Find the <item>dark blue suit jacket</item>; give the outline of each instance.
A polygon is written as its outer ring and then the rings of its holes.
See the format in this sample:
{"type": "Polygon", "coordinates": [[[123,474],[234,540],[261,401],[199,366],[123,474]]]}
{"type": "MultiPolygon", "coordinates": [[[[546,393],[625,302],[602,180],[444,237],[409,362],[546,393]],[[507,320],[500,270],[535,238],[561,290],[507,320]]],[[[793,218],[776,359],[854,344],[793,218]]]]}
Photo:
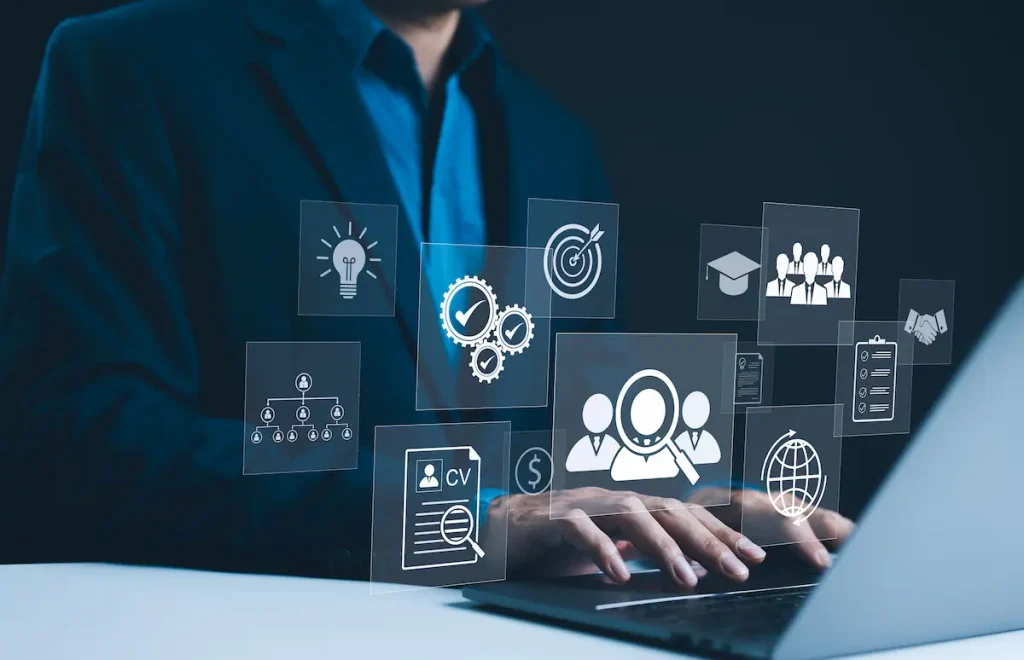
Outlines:
{"type": "MultiPolygon", "coordinates": [[[[374,425],[440,421],[437,413],[414,413],[418,249],[403,217],[400,226],[396,318],[309,318],[295,315],[299,199],[399,204],[398,196],[355,86],[353,68],[313,0],[151,0],[59,25],[49,43],[32,109],[14,195],[1,304],[0,381],[3,385],[2,493],[8,509],[3,548],[20,560],[97,559],[207,566],[214,568],[358,576],[367,573],[371,464],[364,452],[358,472],[242,477],[241,460],[245,342],[267,340],[350,340],[363,342],[363,362],[387,366],[363,372],[361,421],[363,449],[370,448],[374,425]]],[[[554,103],[495,60],[496,86],[478,108],[489,237],[497,244],[525,245],[528,197],[604,200],[605,193],[590,144],[581,128],[554,103]]],[[[544,429],[549,412],[517,415],[515,424],[544,429]]]]}

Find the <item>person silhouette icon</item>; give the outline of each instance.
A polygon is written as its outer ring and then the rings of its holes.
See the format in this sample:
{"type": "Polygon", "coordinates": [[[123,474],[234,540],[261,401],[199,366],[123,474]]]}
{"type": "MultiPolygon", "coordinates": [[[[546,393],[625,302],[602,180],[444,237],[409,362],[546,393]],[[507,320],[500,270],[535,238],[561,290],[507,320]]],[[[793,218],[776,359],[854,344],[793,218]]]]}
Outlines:
{"type": "Polygon", "coordinates": [[[801,243],[797,242],[793,244],[793,260],[790,264],[788,274],[800,274],[804,272],[802,261],[802,257],[803,251],[801,243]]]}
{"type": "Polygon", "coordinates": [[[809,252],[804,256],[803,271],[805,278],[805,284],[794,285],[790,299],[790,305],[826,305],[828,296],[823,286],[816,284],[815,279],[818,268],[818,259],[814,252],[809,252]]]}
{"type": "Polygon", "coordinates": [[[769,282],[766,288],[766,297],[790,297],[794,284],[788,280],[787,276],[790,266],[788,257],[785,253],[781,253],[777,256],[776,263],[777,278],[769,282]]]}
{"type": "Polygon", "coordinates": [[[830,253],[830,246],[827,244],[822,244],[820,252],[821,262],[817,270],[817,275],[832,275],[832,266],[829,261],[830,253]]]}
{"type": "Polygon", "coordinates": [[[831,274],[834,280],[824,284],[828,298],[848,299],[851,298],[850,285],[842,280],[845,264],[843,258],[838,256],[833,259],[832,270],[831,274]]]}
{"type": "Polygon", "coordinates": [[[435,473],[435,465],[428,463],[424,465],[423,471],[424,475],[419,484],[419,489],[437,489],[441,487],[435,473]]]}
{"type": "Polygon", "coordinates": [[[295,380],[295,388],[301,392],[305,392],[311,389],[311,380],[310,376],[306,373],[300,373],[295,380]]]}
{"type": "Polygon", "coordinates": [[[703,392],[695,391],[687,395],[682,404],[682,421],[687,429],[675,439],[676,444],[687,456],[692,464],[697,465],[718,463],[721,459],[721,449],[715,437],[708,431],[703,428],[709,419],[710,413],[710,403],[708,398],[703,392]]]}
{"type": "Polygon", "coordinates": [[[589,397],[584,405],[582,413],[584,425],[589,433],[577,441],[568,453],[565,466],[568,472],[583,472],[608,470],[621,446],[617,440],[606,433],[613,420],[613,404],[607,396],[599,393],[589,397]]]}
{"type": "MultiPolygon", "coordinates": [[[[680,472],[670,449],[664,447],[650,455],[641,455],[629,450],[627,445],[620,449],[612,464],[611,475],[615,481],[643,480],[675,477],[680,472]]],[[[661,436],[656,435],[666,420],[666,407],[665,400],[661,393],[653,389],[644,389],[635,396],[630,407],[630,422],[639,435],[632,441],[638,446],[650,446],[661,440],[661,436]]]]}

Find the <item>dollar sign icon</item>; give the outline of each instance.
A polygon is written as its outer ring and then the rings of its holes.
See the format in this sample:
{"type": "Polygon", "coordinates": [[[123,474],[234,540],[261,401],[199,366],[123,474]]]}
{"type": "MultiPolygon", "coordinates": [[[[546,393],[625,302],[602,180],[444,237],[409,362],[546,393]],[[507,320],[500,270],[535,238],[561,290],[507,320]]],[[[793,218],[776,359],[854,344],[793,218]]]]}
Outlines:
{"type": "Polygon", "coordinates": [[[545,491],[551,483],[551,458],[549,452],[541,447],[532,447],[523,452],[516,463],[515,479],[520,492],[527,494],[535,494],[545,491]]]}
{"type": "Polygon", "coordinates": [[[537,485],[540,483],[542,476],[539,470],[534,466],[540,462],[540,458],[535,454],[528,463],[528,470],[535,476],[527,482],[531,489],[536,489],[537,485]]]}

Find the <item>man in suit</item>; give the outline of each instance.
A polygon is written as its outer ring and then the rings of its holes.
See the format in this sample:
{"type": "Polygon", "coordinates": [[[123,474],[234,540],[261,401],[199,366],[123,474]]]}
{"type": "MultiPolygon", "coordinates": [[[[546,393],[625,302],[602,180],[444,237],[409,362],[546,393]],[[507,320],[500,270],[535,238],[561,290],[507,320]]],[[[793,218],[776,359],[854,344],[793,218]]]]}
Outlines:
{"type": "MultiPolygon", "coordinates": [[[[423,241],[471,244],[526,245],[526,201],[531,197],[605,201],[606,194],[591,142],[572,117],[504,65],[469,0],[150,0],[61,24],[50,39],[33,104],[13,200],[7,260],[0,292],[0,380],[19,384],[4,395],[6,499],[30,502],[7,527],[18,530],[26,560],[97,559],[365,578],[368,564],[372,428],[380,424],[428,423],[463,418],[414,411],[419,247],[423,241]],[[362,378],[359,470],[243,478],[240,466],[245,343],[267,341],[361,341],[363,363],[377,365],[362,378]],[[295,316],[299,199],[394,204],[400,208],[394,318],[312,318],[295,316]]],[[[545,497],[501,496],[489,506],[492,521],[511,519],[509,561],[514,568],[545,552],[565,553],[564,540],[618,580],[625,573],[614,538],[625,538],[660,562],[684,585],[697,582],[688,557],[739,580],[765,553],[711,516],[686,510],[633,516],[613,529],[580,520],[550,521],[545,497]]],[[[805,546],[807,558],[825,566],[820,543],[805,546]]],[[[539,426],[549,420],[541,411],[516,423],[539,426]]],[[[639,499],[621,494],[598,494],[632,507],[639,499]]]]}
{"type": "Polygon", "coordinates": [[[784,253],[780,253],[777,257],[776,264],[777,274],[777,278],[768,283],[766,289],[766,297],[790,297],[794,284],[786,277],[790,270],[788,256],[784,253]]]}
{"type": "Polygon", "coordinates": [[[827,295],[824,287],[817,284],[815,280],[818,267],[818,260],[816,254],[808,251],[803,258],[802,271],[805,276],[805,283],[794,286],[791,292],[790,305],[827,305],[827,295]]]}
{"type": "Polygon", "coordinates": [[[848,299],[851,297],[850,285],[842,280],[842,276],[844,271],[845,263],[842,257],[836,256],[833,261],[830,274],[834,278],[825,285],[827,295],[829,298],[848,299]]]}

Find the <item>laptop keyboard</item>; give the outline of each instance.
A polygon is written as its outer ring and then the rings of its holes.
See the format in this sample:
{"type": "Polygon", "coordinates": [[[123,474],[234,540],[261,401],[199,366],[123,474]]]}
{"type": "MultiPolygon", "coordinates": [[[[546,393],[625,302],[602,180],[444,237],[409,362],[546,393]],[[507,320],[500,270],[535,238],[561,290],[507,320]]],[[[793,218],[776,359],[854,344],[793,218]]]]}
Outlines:
{"type": "Polygon", "coordinates": [[[638,622],[671,630],[696,640],[703,638],[716,640],[743,641],[747,643],[768,643],[780,634],[808,595],[810,588],[796,588],[746,594],[737,594],[653,603],[611,610],[608,613],[638,622]]]}

